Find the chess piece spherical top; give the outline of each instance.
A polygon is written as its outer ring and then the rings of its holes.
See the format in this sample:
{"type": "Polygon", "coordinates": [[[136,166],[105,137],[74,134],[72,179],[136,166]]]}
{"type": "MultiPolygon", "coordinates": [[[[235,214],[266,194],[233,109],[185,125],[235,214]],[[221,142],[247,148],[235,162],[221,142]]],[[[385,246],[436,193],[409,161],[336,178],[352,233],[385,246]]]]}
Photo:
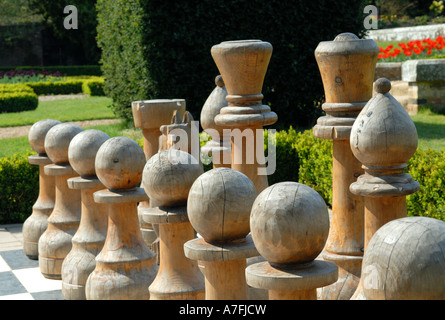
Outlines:
{"type": "Polygon", "coordinates": [[[110,138],[107,134],[99,130],[92,129],[81,132],[72,139],[69,146],[68,153],[69,161],[74,170],[82,177],[96,176],[95,169],[95,158],[98,150],[103,143],[110,138]]]}
{"type": "Polygon", "coordinates": [[[159,152],[151,157],[147,162],[144,168],[143,175],[143,187],[150,199],[158,206],[180,206],[186,204],[189,191],[193,183],[203,172],[203,168],[193,156],[186,152],[180,150],[170,149],[159,152]]]}
{"type": "Polygon", "coordinates": [[[44,144],[46,152],[49,158],[56,164],[60,164],[69,163],[68,152],[69,145],[72,139],[79,133],[83,131],[81,127],[73,124],[67,123],[61,123],[51,128],[46,135],[44,144]]]}
{"type": "Polygon", "coordinates": [[[329,233],[329,217],[326,205],[321,196],[314,190],[306,185],[295,182],[281,182],[268,187],[260,193],[253,204],[250,219],[250,227],[253,240],[259,253],[271,264],[303,263],[313,261],[322,251],[329,233]]]}
{"type": "Polygon", "coordinates": [[[97,152],[95,162],[95,166],[96,174],[99,179],[107,188],[112,190],[123,189],[130,189],[138,186],[142,178],[142,172],[146,162],[145,155],[141,147],[133,140],[129,138],[120,136],[111,138],[103,143],[97,152]]]}
{"type": "Polygon", "coordinates": [[[371,300],[445,300],[445,222],[437,219],[416,216],[397,219],[389,222],[376,231],[369,243],[364,253],[362,269],[362,285],[364,298],[371,300]]]}
{"type": "Polygon", "coordinates": [[[40,154],[44,154],[46,153],[44,145],[46,135],[49,130],[56,125],[61,123],[60,121],[51,119],[44,119],[46,120],[41,120],[33,124],[29,132],[28,136],[29,142],[33,150],[40,154]]]}
{"type": "Polygon", "coordinates": [[[190,190],[187,204],[189,219],[193,227],[203,238],[206,242],[220,242],[241,239],[247,236],[249,232],[249,220],[251,207],[257,195],[256,188],[250,179],[241,172],[228,168],[221,167],[210,170],[200,176],[193,184],[190,190]]]}

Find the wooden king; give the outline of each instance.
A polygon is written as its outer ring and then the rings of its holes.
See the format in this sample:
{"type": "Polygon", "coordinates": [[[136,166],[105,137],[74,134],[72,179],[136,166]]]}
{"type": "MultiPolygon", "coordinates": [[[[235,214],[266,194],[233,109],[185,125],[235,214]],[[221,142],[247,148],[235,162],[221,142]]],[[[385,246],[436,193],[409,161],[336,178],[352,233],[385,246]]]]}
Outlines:
{"type": "Polygon", "coordinates": [[[364,207],[362,197],[355,195],[349,191],[349,187],[363,172],[361,164],[353,155],[349,144],[349,139],[352,126],[356,118],[371,96],[377,57],[379,49],[373,39],[360,39],[352,33],[342,33],[332,41],[320,42],[315,51],[315,55],[321,75],[325,92],[326,101],[321,108],[326,112],[326,116],[319,118],[313,130],[313,134],[317,138],[333,140],[333,189],[332,214],[330,232],[323,256],[325,260],[335,262],[339,268],[339,278],[337,282],[330,286],[323,288],[321,295],[321,300],[329,300],[334,299],[347,300],[351,298],[359,283],[363,253],[363,234],[364,222],[363,213],[364,207]]]}

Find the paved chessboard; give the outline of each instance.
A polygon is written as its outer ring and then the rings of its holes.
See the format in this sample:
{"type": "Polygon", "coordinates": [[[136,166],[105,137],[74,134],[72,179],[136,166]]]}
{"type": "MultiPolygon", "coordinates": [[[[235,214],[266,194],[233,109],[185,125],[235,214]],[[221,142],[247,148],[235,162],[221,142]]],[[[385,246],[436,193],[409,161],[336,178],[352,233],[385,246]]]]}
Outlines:
{"type": "Polygon", "coordinates": [[[41,274],[37,260],[30,260],[24,253],[22,249],[16,250],[0,251],[0,300],[63,300],[61,289],[61,280],[55,280],[47,279],[41,274]]]}

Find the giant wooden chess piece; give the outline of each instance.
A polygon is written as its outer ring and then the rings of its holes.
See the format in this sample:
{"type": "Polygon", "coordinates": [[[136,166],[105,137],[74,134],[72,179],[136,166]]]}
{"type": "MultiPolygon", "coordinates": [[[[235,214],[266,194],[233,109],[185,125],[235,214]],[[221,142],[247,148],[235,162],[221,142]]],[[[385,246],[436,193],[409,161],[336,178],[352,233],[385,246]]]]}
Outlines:
{"type": "Polygon", "coordinates": [[[249,224],[250,210],[257,194],[256,188],[247,176],[233,169],[220,167],[206,172],[196,179],[190,190],[187,205],[189,220],[196,231],[203,238],[197,238],[184,243],[184,251],[187,258],[199,261],[205,277],[205,300],[248,300],[248,290],[245,277],[246,258],[259,255],[249,234],[249,224]]]}
{"type": "MultiPolygon", "coordinates": [[[[159,142],[161,134],[160,129],[162,125],[170,123],[173,112],[177,111],[182,118],[186,108],[186,104],[184,99],[158,99],[152,100],[136,101],[132,102],[132,111],[135,127],[142,129],[143,137],[143,148],[147,162],[159,149],[159,142]]],[[[151,224],[144,222],[140,213],[138,213],[139,222],[141,226],[142,237],[147,245],[151,246],[156,239],[157,236],[151,224]]],[[[141,209],[150,207],[149,201],[142,201],[137,208],[141,209]]]]}
{"type": "Polygon", "coordinates": [[[69,145],[72,139],[84,129],[76,125],[67,123],[62,123],[51,128],[46,135],[44,146],[49,158],[52,160],[53,164],[46,165],[44,168],[46,175],[55,176],[56,196],[54,208],[48,220],[48,228],[42,235],[39,240],[38,246],[39,252],[39,267],[42,274],[47,278],[61,280],[61,271],[63,261],[72,248],[72,238],[77,230],[80,221],[81,213],[81,206],[80,191],[69,188],[67,182],[68,179],[78,175],[74,170],[69,163],[68,152],[69,145]]]}
{"type": "Polygon", "coordinates": [[[362,290],[359,295],[354,294],[354,299],[379,300],[445,300],[445,222],[437,219],[425,217],[406,217],[390,221],[377,230],[369,242],[364,254],[361,283],[362,290]]]}
{"type": "Polygon", "coordinates": [[[47,228],[48,224],[47,220],[54,207],[55,199],[55,177],[46,175],[44,171],[44,166],[52,162],[47,155],[44,147],[44,143],[47,132],[54,126],[61,123],[59,120],[46,119],[37,122],[31,127],[28,136],[29,142],[32,148],[38,155],[29,156],[28,160],[30,164],[39,166],[39,194],[37,199],[32,208],[32,213],[25,221],[22,228],[23,242],[23,249],[26,256],[30,259],[38,260],[38,243],[40,236],[44,233],[47,228]]]}
{"type": "Polygon", "coordinates": [[[376,62],[379,49],[373,39],[361,39],[350,33],[339,34],[333,41],[320,42],[315,51],[315,55],[320,71],[325,93],[326,101],[321,108],[326,112],[326,116],[319,118],[313,132],[316,138],[328,139],[333,140],[333,185],[332,214],[330,232],[323,255],[323,259],[337,263],[339,270],[339,278],[336,283],[321,290],[321,299],[326,300],[336,299],[347,300],[351,298],[359,283],[363,251],[363,212],[364,208],[362,197],[353,194],[349,191],[349,187],[363,171],[361,164],[354,156],[350,150],[349,139],[352,126],[356,118],[364,106],[371,97],[376,62]]]}
{"type": "Polygon", "coordinates": [[[146,162],[144,152],[136,142],[126,137],[115,137],[109,139],[101,145],[96,155],[95,164],[96,175],[107,189],[97,191],[93,194],[95,202],[108,205],[108,226],[106,239],[103,248],[96,258],[96,267],[87,279],[86,288],[86,299],[91,300],[149,300],[148,288],[157,274],[158,268],[156,262],[155,255],[143,240],[138,219],[137,204],[142,201],[147,201],[148,197],[142,188],[137,187],[142,180],[142,172],[146,162]]]}
{"type": "Polygon", "coordinates": [[[69,188],[81,190],[81,217],[79,227],[72,239],[72,249],[63,261],[62,268],[62,294],[65,300],[86,300],[85,287],[87,279],[91,272],[95,269],[96,263],[95,258],[102,248],[106,238],[107,228],[107,208],[105,204],[95,203],[93,197],[94,192],[101,190],[104,186],[97,177],[95,171],[95,159],[97,151],[104,142],[110,138],[107,134],[101,131],[92,129],[81,132],[71,140],[68,151],[69,161],[73,169],[81,176],[71,178],[67,181],[69,188]]]}
{"type": "Polygon", "coordinates": [[[352,128],[351,134],[350,147],[354,155],[363,165],[365,172],[350,187],[350,192],[364,197],[365,209],[365,252],[367,244],[377,230],[389,221],[407,216],[406,196],[418,191],[420,187],[419,183],[413,180],[411,176],[404,172],[408,161],[414,154],[417,148],[418,138],[416,128],[411,118],[403,107],[389,92],[391,85],[389,79],[381,78],[375,82],[376,94],[362,110],[352,128]]]}
{"type": "MultiPolygon", "coordinates": [[[[363,165],[365,172],[349,187],[352,193],[363,196],[365,208],[364,232],[365,240],[365,254],[368,244],[377,230],[390,221],[408,216],[407,215],[406,196],[418,191],[420,187],[419,183],[413,180],[411,176],[404,172],[408,161],[416,151],[418,139],[416,128],[411,118],[403,107],[389,92],[391,85],[389,79],[381,78],[375,82],[376,94],[366,105],[359,115],[352,129],[350,145],[352,151],[355,156],[363,165]]],[[[361,278],[359,287],[354,295],[358,295],[363,288],[364,280],[361,278]]]]}
{"type": "Polygon", "coordinates": [[[269,290],[269,300],[317,300],[317,288],[334,283],[338,276],[338,268],[335,263],[322,260],[314,260],[322,251],[329,233],[329,216],[325,202],[319,194],[308,186],[295,182],[281,182],[266,188],[256,199],[252,207],[250,219],[250,227],[253,240],[258,251],[267,261],[253,264],[246,268],[246,275],[247,283],[253,287],[269,290]]]}
{"type": "Polygon", "coordinates": [[[231,146],[230,135],[224,134],[224,129],[229,129],[215,124],[215,117],[219,114],[221,109],[229,105],[226,98],[227,92],[221,75],[218,75],[215,79],[216,86],[205,102],[200,115],[200,120],[201,126],[211,139],[201,148],[202,153],[212,158],[213,168],[222,167],[231,167],[231,146]]]}
{"type": "Polygon", "coordinates": [[[270,43],[257,40],[241,40],[239,41],[226,41],[212,47],[211,53],[223,79],[228,93],[226,97],[229,106],[220,109],[220,114],[216,116],[214,120],[216,125],[231,128],[231,145],[232,151],[231,168],[243,173],[254,183],[258,193],[268,187],[266,162],[264,154],[264,142],[263,127],[275,123],[278,115],[271,111],[270,107],[262,104],[263,96],[261,92],[266,72],[272,53],[272,47],[270,43]]]}
{"type": "Polygon", "coordinates": [[[171,149],[160,152],[152,157],[145,165],[143,175],[143,182],[144,188],[152,202],[156,203],[157,207],[146,208],[142,211],[143,219],[147,222],[157,225],[159,231],[160,255],[159,271],[155,279],[149,288],[151,300],[194,299],[204,299],[204,278],[198,267],[197,262],[186,258],[183,249],[184,243],[195,238],[195,232],[188,219],[187,212],[187,199],[190,188],[195,180],[204,172],[200,163],[185,151],[171,149]]]}

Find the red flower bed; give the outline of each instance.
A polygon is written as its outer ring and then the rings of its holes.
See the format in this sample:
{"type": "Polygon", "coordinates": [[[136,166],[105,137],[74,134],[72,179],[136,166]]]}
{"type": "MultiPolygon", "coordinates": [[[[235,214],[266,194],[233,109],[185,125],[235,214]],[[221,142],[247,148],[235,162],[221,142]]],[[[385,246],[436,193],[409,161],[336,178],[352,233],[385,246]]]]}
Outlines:
{"type": "Polygon", "coordinates": [[[412,58],[424,58],[428,56],[444,54],[441,50],[445,47],[445,40],[442,36],[438,36],[435,40],[430,39],[416,40],[410,41],[406,43],[398,43],[398,47],[391,45],[387,46],[386,48],[380,47],[380,52],[378,58],[381,62],[385,61],[401,61],[406,60],[412,58]]]}

